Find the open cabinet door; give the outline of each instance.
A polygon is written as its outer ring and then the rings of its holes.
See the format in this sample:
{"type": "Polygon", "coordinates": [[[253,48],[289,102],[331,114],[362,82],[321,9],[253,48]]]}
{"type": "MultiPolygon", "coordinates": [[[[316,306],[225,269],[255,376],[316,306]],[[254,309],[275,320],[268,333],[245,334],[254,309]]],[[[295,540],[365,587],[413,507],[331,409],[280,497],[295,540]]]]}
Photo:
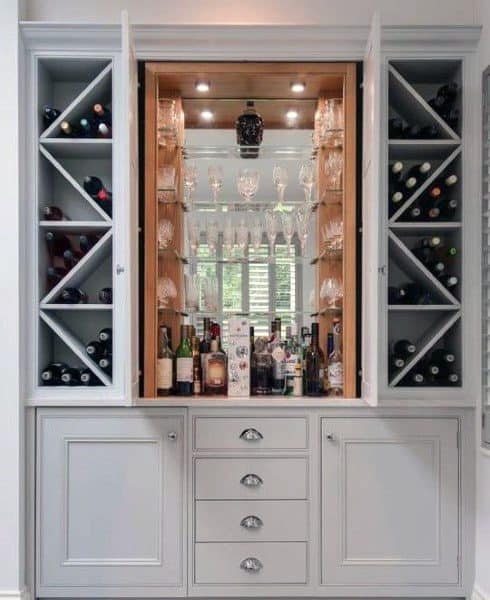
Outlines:
{"type": "Polygon", "coordinates": [[[138,204],[138,120],[137,116],[138,100],[137,63],[132,43],[130,26],[127,11],[122,11],[122,42],[121,65],[122,80],[121,109],[121,129],[120,144],[122,156],[122,168],[121,177],[123,181],[121,204],[124,208],[124,230],[122,234],[127,254],[128,265],[123,274],[125,278],[123,289],[126,308],[127,337],[125,352],[125,391],[126,399],[130,403],[137,399],[139,391],[138,338],[138,204]]]}
{"type": "Polygon", "coordinates": [[[380,216],[380,200],[379,195],[380,171],[380,136],[381,116],[380,112],[381,92],[381,36],[379,14],[374,14],[365,52],[363,80],[363,153],[362,176],[362,218],[363,240],[362,295],[362,397],[370,404],[375,406],[378,402],[379,336],[379,297],[380,216]]]}

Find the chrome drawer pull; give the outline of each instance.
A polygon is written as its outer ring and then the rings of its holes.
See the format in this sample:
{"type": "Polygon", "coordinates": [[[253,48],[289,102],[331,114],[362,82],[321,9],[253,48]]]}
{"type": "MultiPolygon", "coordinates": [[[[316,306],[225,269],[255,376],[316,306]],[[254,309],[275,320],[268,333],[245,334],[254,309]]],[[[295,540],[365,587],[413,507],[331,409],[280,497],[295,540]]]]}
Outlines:
{"type": "Polygon", "coordinates": [[[250,515],[243,518],[240,523],[240,526],[246,529],[258,529],[262,527],[263,526],[263,522],[259,517],[251,515],[250,515]]]}
{"type": "Polygon", "coordinates": [[[257,441],[263,439],[263,435],[257,430],[254,428],[248,428],[243,431],[240,435],[240,439],[247,441],[257,441]]]}
{"type": "Polygon", "coordinates": [[[260,571],[263,567],[263,565],[259,559],[253,557],[249,557],[245,559],[240,563],[240,568],[249,573],[256,573],[260,571]]]}
{"type": "Polygon", "coordinates": [[[262,485],[263,481],[261,477],[255,474],[247,474],[241,478],[240,483],[245,486],[254,488],[262,485]]]}

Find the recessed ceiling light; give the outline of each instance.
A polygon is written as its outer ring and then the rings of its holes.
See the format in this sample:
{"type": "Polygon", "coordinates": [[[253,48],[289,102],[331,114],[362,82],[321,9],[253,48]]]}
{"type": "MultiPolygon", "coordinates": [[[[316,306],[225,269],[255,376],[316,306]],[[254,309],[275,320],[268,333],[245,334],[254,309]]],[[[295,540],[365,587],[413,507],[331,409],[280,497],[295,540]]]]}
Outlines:
{"type": "Polygon", "coordinates": [[[201,93],[205,93],[209,91],[210,89],[210,85],[208,82],[204,81],[199,81],[195,83],[195,90],[201,93]]]}
{"type": "Polygon", "coordinates": [[[213,120],[214,116],[214,114],[211,110],[207,109],[205,109],[201,111],[200,115],[201,119],[206,120],[204,121],[209,121],[213,120]]]}
{"type": "Polygon", "coordinates": [[[299,114],[296,110],[292,109],[291,109],[287,111],[285,116],[288,121],[292,121],[296,120],[299,116],[299,114]]]}
{"type": "Polygon", "coordinates": [[[291,91],[295,93],[300,93],[304,92],[306,87],[305,83],[301,82],[293,82],[290,87],[291,91]]]}

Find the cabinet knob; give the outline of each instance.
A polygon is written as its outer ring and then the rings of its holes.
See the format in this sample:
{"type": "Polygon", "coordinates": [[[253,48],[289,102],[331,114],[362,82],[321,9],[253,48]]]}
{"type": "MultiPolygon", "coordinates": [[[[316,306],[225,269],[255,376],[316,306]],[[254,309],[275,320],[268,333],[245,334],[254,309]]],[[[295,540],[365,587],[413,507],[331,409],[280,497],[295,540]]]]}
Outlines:
{"type": "Polygon", "coordinates": [[[326,439],[330,441],[334,441],[335,437],[333,433],[327,433],[326,435],[326,439]]]}
{"type": "Polygon", "coordinates": [[[176,441],[178,436],[176,432],[172,431],[173,432],[169,432],[167,436],[170,441],[176,441]]]}
{"type": "Polygon", "coordinates": [[[256,488],[262,485],[263,481],[261,477],[255,474],[246,474],[241,478],[240,483],[246,487],[256,488]]]}
{"type": "Polygon", "coordinates": [[[258,529],[262,527],[263,526],[263,522],[261,518],[253,515],[250,515],[243,518],[240,523],[240,526],[244,528],[245,529],[258,529]]]}
{"type": "Polygon", "coordinates": [[[245,571],[249,573],[257,573],[264,567],[260,560],[254,557],[248,557],[243,560],[240,564],[240,568],[245,571]]]}
{"type": "Polygon", "coordinates": [[[240,439],[247,441],[257,441],[263,439],[263,435],[257,430],[254,428],[248,428],[243,431],[240,435],[240,439]]]}

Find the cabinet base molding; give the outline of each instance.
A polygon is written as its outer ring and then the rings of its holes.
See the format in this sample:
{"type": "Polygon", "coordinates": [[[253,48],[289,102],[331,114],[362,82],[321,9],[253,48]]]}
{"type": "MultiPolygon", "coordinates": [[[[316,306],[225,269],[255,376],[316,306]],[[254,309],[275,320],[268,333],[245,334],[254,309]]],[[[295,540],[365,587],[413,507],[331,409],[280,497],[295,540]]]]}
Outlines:
{"type": "Polygon", "coordinates": [[[0,600],[31,600],[31,596],[30,591],[26,588],[19,590],[0,590],[0,600]]]}
{"type": "Polygon", "coordinates": [[[471,600],[490,600],[490,593],[485,590],[482,589],[479,585],[475,583],[471,596],[471,600]]]}

